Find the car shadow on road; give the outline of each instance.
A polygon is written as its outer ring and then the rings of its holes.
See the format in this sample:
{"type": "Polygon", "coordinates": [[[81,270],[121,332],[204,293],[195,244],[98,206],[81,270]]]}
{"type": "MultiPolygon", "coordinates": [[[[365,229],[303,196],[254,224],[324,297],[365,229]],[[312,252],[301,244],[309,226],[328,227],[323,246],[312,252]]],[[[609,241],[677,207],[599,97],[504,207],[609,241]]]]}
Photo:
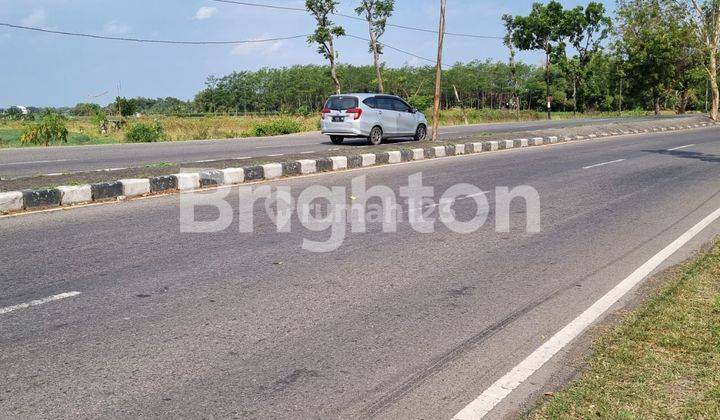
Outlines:
{"type": "MultiPolygon", "coordinates": [[[[365,139],[345,139],[343,143],[339,146],[355,147],[360,146],[370,146],[369,142],[365,139]]],[[[412,143],[416,141],[412,138],[400,138],[396,139],[389,139],[383,140],[382,144],[385,145],[412,143]]],[[[327,142],[322,142],[323,145],[331,145],[338,146],[329,141],[325,141],[327,142]]]]}
{"type": "Polygon", "coordinates": [[[720,157],[719,155],[679,150],[643,150],[643,152],[652,153],[671,156],[674,157],[699,160],[705,162],[720,163],[720,157]]]}

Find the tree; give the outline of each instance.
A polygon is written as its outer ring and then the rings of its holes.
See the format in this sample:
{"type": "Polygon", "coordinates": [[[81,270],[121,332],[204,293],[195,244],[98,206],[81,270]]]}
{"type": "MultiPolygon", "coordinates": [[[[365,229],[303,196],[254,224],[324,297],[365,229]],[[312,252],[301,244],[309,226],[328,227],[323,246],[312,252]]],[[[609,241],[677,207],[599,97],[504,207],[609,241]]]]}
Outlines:
{"type": "Polygon", "coordinates": [[[697,50],[692,36],[674,4],[663,0],[619,0],[618,5],[618,30],[620,38],[615,45],[625,62],[627,73],[630,77],[629,84],[636,96],[643,96],[649,91],[655,114],[659,115],[662,108],[662,104],[679,85],[678,80],[687,77],[692,70],[692,58],[697,50]]]}
{"type": "Polygon", "coordinates": [[[504,43],[509,51],[509,55],[510,81],[513,98],[513,107],[516,111],[518,119],[520,115],[520,87],[516,57],[516,52],[512,40],[512,32],[509,28],[504,40],[504,43]]]}
{"type": "Polygon", "coordinates": [[[601,50],[601,44],[609,36],[612,25],[611,19],[606,14],[605,7],[602,3],[590,2],[584,9],[580,6],[566,12],[565,21],[566,32],[570,43],[578,54],[569,60],[563,50],[561,59],[561,68],[571,80],[573,89],[573,107],[575,113],[578,108],[577,101],[578,89],[582,90],[584,82],[587,77],[589,64],[595,54],[601,50]]]}
{"type": "Polygon", "coordinates": [[[378,41],[381,36],[385,33],[387,21],[394,11],[394,0],[361,0],[361,4],[355,10],[358,15],[363,16],[367,21],[369,26],[370,46],[370,51],[373,55],[375,69],[380,93],[384,93],[384,86],[380,58],[383,52],[383,46],[378,41]]]}
{"type": "Polygon", "coordinates": [[[120,97],[117,97],[114,106],[115,106],[115,110],[120,116],[125,117],[134,115],[137,111],[138,105],[137,101],[120,97]]]}
{"type": "Polygon", "coordinates": [[[703,61],[703,66],[708,76],[709,83],[712,94],[712,103],[709,114],[710,118],[716,121],[718,120],[718,109],[720,106],[720,91],[717,78],[718,70],[718,50],[720,42],[720,0],[677,0],[677,2],[684,10],[686,18],[693,29],[694,34],[702,49],[706,58],[703,61]]]}
{"type": "Polygon", "coordinates": [[[559,2],[552,0],[546,4],[534,3],[531,12],[528,16],[518,16],[504,15],[502,19],[511,38],[510,40],[515,47],[521,50],[542,50],[545,54],[546,87],[548,119],[551,119],[551,95],[552,57],[560,55],[559,51],[564,51],[566,39],[575,35],[576,28],[568,23],[567,13],[559,2]]]}
{"type": "Polygon", "coordinates": [[[334,38],[340,37],[345,35],[345,30],[340,26],[335,25],[329,18],[330,15],[335,13],[338,2],[334,0],[306,0],[306,9],[316,18],[317,27],[314,33],[308,37],[308,43],[313,44],[318,44],[318,52],[329,60],[330,66],[331,76],[335,84],[337,94],[341,94],[341,84],[337,74],[337,67],[336,62],[338,55],[334,43],[334,38]]]}

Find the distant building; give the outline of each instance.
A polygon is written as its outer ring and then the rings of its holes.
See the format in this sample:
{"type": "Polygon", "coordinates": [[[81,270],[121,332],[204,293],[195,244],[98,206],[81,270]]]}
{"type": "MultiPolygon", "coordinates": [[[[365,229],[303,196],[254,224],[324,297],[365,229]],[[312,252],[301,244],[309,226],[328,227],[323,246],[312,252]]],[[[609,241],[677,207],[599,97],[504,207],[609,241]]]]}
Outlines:
{"type": "Polygon", "coordinates": [[[29,111],[27,107],[19,105],[15,106],[14,107],[14,108],[18,108],[21,111],[22,115],[28,115],[29,113],[29,111]]]}

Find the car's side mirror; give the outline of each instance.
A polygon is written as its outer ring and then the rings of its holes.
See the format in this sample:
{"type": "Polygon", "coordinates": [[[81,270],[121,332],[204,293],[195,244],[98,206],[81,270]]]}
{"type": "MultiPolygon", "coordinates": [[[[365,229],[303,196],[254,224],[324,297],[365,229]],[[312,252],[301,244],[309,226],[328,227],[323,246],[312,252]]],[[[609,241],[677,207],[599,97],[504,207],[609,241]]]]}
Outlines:
{"type": "Polygon", "coordinates": [[[416,108],[411,108],[411,111],[409,111],[413,114],[415,114],[419,112],[420,111],[416,108]]]}

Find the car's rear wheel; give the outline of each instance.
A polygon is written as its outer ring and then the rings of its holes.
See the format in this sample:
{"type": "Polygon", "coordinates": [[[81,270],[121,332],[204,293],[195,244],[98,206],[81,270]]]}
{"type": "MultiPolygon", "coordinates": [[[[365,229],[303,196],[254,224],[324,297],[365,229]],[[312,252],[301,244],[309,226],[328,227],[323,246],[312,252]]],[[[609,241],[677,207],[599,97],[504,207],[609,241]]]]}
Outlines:
{"type": "Polygon", "coordinates": [[[383,133],[381,128],[377,126],[371,130],[368,140],[371,145],[378,145],[382,143],[383,137],[383,133]]]}
{"type": "Polygon", "coordinates": [[[340,136],[331,136],[330,138],[332,143],[336,145],[339,145],[343,143],[344,139],[344,137],[340,136]]]}
{"type": "Polygon", "coordinates": [[[426,139],[427,137],[427,128],[424,124],[420,124],[417,128],[414,138],[415,141],[421,141],[426,139]]]}

